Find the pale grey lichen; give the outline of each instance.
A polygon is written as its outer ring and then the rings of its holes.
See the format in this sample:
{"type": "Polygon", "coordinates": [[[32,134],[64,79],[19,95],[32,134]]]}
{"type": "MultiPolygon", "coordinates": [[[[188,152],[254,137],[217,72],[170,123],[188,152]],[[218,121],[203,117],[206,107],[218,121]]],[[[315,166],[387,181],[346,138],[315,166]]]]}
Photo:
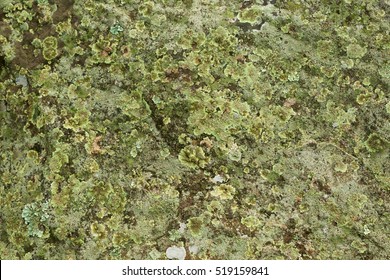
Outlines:
{"type": "Polygon", "coordinates": [[[16,77],[15,81],[16,85],[19,85],[23,87],[27,87],[28,85],[28,81],[26,76],[24,75],[20,75],[16,77]]]}
{"type": "Polygon", "coordinates": [[[186,256],[186,251],[184,247],[181,247],[173,246],[168,248],[167,248],[166,252],[166,256],[169,260],[170,259],[184,260],[186,256]]]}

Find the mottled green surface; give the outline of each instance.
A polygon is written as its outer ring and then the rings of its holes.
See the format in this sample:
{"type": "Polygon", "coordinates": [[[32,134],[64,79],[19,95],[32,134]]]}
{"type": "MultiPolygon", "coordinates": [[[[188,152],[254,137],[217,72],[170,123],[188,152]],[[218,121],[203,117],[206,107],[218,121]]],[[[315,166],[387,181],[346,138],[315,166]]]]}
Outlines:
{"type": "Polygon", "coordinates": [[[0,6],[0,259],[165,259],[167,247],[185,247],[187,259],[390,259],[390,95],[390,0],[278,0],[274,1],[202,0],[2,0],[0,6]]]}

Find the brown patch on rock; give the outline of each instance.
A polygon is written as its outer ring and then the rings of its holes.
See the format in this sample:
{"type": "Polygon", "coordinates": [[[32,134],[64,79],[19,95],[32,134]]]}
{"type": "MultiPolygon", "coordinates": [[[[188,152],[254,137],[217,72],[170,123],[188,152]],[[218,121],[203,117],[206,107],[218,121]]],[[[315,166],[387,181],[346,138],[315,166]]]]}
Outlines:
{"type": "Polygon", "coordinates": [[[74,0],[56,0],[55,3],[57,6],[57,10],[54,12],[53,17],[53,23],[58,23],[63,21],[69,17],[70,17],[74,2],[74,0]]]}
{"type": "Polygon", "coordinates": [[[99,145],[100,140],[101,142],[102,136],[97,136],[94,140],[92,144],[92,154],[100,154],[102,151],[101,147],[99,145]]]}
{"type": "Polygon", "coordinates": [[[1,35],[7,38],[11,35],[12,31],[12,30],[8,23],[1,21],[0,22],[0,35],[1,35]]]}
{"type": "Polygon", "coordinates": [[[317,187],[319,191],[323,192],[328,195],[330,195],[332,192],[331,188],[327,183],[320,180],[316,180],[316,179],[312,181],[312,186],[317,187]]]}

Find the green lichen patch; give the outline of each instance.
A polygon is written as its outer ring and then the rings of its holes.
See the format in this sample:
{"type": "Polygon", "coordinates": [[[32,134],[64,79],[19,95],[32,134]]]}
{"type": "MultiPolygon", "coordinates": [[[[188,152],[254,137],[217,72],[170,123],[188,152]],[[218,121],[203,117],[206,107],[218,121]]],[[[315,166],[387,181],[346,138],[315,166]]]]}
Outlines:
{"type": "Polygon", "coordinates": [[[236,190],[233,186],[226,184],[223,184],[216,186],[212,192],[211,191],[211,195],[219,198],[223,200],[228,200],[233,199],[236,190]]]}
{"type": "Polygon", "coordinates": [[[45,48],[49,49],[50,48],[57,48],[58,45],[57,38],[52,36],[49,36],[45,38],[42,43],[43,43],[42,47],[45,48]]]}
{"type": "Polygon", "coordinates": [[[180,151],[178,158],[181,163],[186,166],[193,169],[206,167],[210,160],[210,158],[206,156],[202,148],[198,146],[194,146],[190,145],[185,147],[180,151]]]}
{"type": "Polygon", "coordinates": [[[346,51],[347,49],[347,56],[350,58],[359,59],[363,57],[366,54],[367,50],[365,47],[361,46],[358,44],[350,44],[349,46],[348,44],[346,51]]]}
{"type": "Polygon", "coordinates": [[[45,231],[45,224],[48,220],[50,218],[49,213],[49,202],[44,202],[39,204],[35,202],[25,205],[22,212],[22,216],[28,228],[28,232],[29,236],[43,238],[45,231]]]}
{"type": "Polygon", "coordinates": [[[57,57],[58,53],[56,48],[46,48],[42,50],[42,54],[45,59],[49,61],[50,61],[57,57]]]}
{"type": "Polygon", "coordinates": [[[197,217],[193,217],[188,220],[187,226],[190,231],[192,235],[196,236],[199,235],[202,229],[203,225],[203,221],[202,219],[197,217]]]}
{"type": "Polygon", "coordinates": [[[240,13],[238,18],[240,21],[240,22],[253,24],[257,22],[261,21],[261,19],[262,11],[260,7],[256,5],[253,6],[244,10],[240,13]]]}
{"type": "Polygon", "coordinates": [[[373,153],[380,152],[384,150],[389,147],[389,142],[377,134],[375,133],[371,133],[368,138],[365,142],[365,144],[368,150],[373,153]]]}

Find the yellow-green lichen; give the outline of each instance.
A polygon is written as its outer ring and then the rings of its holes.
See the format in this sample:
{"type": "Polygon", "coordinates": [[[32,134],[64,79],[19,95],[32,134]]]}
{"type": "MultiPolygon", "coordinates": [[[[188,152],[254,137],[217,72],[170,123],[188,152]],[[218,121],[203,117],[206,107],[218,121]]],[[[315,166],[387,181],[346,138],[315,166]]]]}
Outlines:
{"type": "Polygon", "coordinates": [[[194,146],[190,145],[183,148],[180,152],[178,158],[180,162],[184,165],[189,167],[193,169],[198,168],[202,168],[206,167],[206,166],[210,160],[210,158],[206,156],[202,148],[198,146],[194,146]]]}

